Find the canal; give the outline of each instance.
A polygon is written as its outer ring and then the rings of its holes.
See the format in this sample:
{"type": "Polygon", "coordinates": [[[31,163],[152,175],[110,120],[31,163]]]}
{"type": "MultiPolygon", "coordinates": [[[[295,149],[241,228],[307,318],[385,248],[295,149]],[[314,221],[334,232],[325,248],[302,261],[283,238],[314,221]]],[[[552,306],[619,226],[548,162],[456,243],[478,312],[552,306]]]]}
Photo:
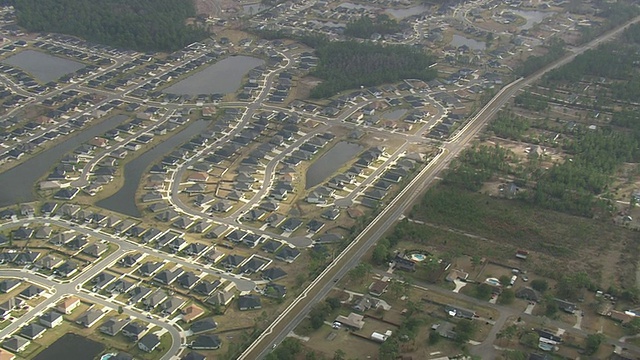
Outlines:
{"type": "Polygon", "coordinates": [[[3,191],[0,191],[0,207],[11,205],[23,202],[27,202],[35,200],[33,189],[38,180],[42,177],[56,165],[64,155],[74,150],[82,144],[95,137],[104,134],[105,132],[114,128],[129,118],[124,115],[115,115],[85,130],[79,130],[71,136],[51,148],[44,151],[16,166],[0,174],[0,183],[3,187],[3,191]]]}
{"type": "Polygon", "coordinates": [[[306,189],[311,188],[321,183],[331,176],[331,175],[362,150],[362,146],[357,144],[344,141],[338,143],[313,163],[306,172],[306,189]]]}
{"type": "Polygon", "coordinates": [[[125,165],[123,174],[124,178],[124,184],[116,193],[96,203],[97,206],[134,217],[141,217],[141,213],[136,204],[136,192],[146,169],[156,160],[169,153],[175,148],[203,131],[211,122],[203,120],[198,120],[186,126],[183,130],[176,134],[142,154],[125,165]]]}

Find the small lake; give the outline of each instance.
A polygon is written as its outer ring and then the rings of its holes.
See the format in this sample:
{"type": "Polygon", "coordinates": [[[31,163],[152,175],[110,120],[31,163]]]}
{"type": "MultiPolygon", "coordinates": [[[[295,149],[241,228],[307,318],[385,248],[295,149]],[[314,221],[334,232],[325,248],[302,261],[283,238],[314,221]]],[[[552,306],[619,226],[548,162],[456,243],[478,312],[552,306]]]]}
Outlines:
{"type": "Polygon", "coordinates": [[[348,161],[352,159],[357,154],[362,150],[362,146],[352,143],[343,141],[338,143],[318,159],[311,164],[306,173],[306,190],[323,182],[348,161]]]}
{"type": "Polygon", "coordinates": [[[394,110],[383,113],[381,117],[384,119],[389,120],[397,120],[399,119],[409,111],[406,109],[396,109],[394,110]]]}
{"type": "Polygon", "coordinates": [[[430,9],[426,6],[422,5],[419,5],[408,8],[400,9],[386,9],[385,12],[393,17],[398,20],[401,20],[408,17],[423,14],[430,9]]]}
{"type": "Polygon", "coordinates": [[[243,78],[250,70],[264,64],[263,60],[258,58],[247,56],[231,56],[215,63],[177,83],[163,90],[164,93],[169,93],[179,95],[220,94],[227,94],[235,92],[241,86],[243,78]]]}
{"type": "Polygon", "coordinates": [[[348,9],[354,9],[371,10],[376,8],[373,6],[358,4],[356,4],[348,2],[345,2],[340,4],[336,7],[340,7],[348,9]]]}
{"type": "Polygon", "coordinates": [[[102,344],[79,335],[72,333],[67,333],[47,347],[32,359],[35,360],[94,360],[98,355],[104,351],[105,346],[102,344]]]}
{"type": "Polygon", "coordinates": [[[0,174],[0,182],[5,190],[0,191],[0,207],[23,202],[27,202],[35,200],[33,191],[37,181],[52,169],[60,160],[64,155],[74,150],[83,143],[112,129],[124,122],[128,117],[124,115],[116,115],[105,120],[96,125],[85,130],[78,130],[52,148],[42,152],[18,165],[0,174]]]}
{"type": "Polygon", "coordinates": [[[509,10],[514,14],[521,17],[525,18],[526,23],[520,27],[520,29],[527,30],[540,23],[546,18],[554,14],[550,12],[537,11],[533,10],[509,10]]]}
{"type": "Polygon", "coordinates": [[[2,61],[2,63],[17,67],[30,74],[36,79],[43,83],[57,80],[63,76],[74,72],[86,66],[81,63],[67,59],[54,56],[42,52],[31,50],[25,50],[2,61]]]}
{"type": "Polygon", "coordinates": [[[152,148],[126,164],[123,171],[124,181],[122,188],[112,195],[96,203],[97,206],[134,217],[141,217],[141,213],[136,205],[136,192],[141,181],[148,167],[155,161],[159,159],[204,130],[210,123],[209,121],[199,120],[187,125],[183,130],[175,134],[163,142],[152,148]]]}
{"type": "Polygon", "coordinates": [[[257,14],[268,9],[269,7],[265,5],[258,3],[254,4],[242,5],[242,10],[244,14],[253,15],[257,14]]]}
{"type": "Polygon", "coordinates": [[[477,41],[477,40],[465,37],[460,35],[454,34],[452,39],[453,40],[449,43],[456,48],[461,46],[464,45],[468,46],[471,50],[482,50],[486,49],[486,43],[481,41],[477,41]]]}

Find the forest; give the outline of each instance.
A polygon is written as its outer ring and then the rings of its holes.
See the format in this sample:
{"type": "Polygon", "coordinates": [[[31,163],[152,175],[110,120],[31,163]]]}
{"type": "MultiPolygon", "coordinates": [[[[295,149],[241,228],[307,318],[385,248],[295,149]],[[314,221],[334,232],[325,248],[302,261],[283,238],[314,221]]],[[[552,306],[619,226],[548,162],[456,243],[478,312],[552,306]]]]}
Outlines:
{"type": "Polygon", "coordinates": [[[553,38],[547,48],[546,54],[542,55],[535,55],[527,57],[515,70],[516,74],[523,77],[528,76],[543,68],[545,66],[557,60],[564,55],[565,51],[564,48],[565,44],[563,40],[557,38],[553,38]]]}
{"type": "Polygon", "coordinates": [[[363,16],[359,19],[348,23],[344,32],[344,35],[365,39],[369,39],[375,32],[381,35],[398,33],[403,27],[396,21],[385,14],[381,14],[374,19],[372,19],[367,16],[363,16]]]}
{"type": "Polygon", "coordinates": [[[50,32],[67,34],[77,36],[93,42],[101,43],[119,48],[124,48],[142,51],[175,51],[191,43],[202,39],[208,35],[204,30],[186,25],[187,18],[195,16],[195,9],[192,0],[53,0],[46,1],[37,0],[16,0],[15,6],[18,24],[32,32],[50,32]]]}
{"type": "Polygon", "coordinates": [[[604,18],[604,21],[597,23],[592,26],[585,26],[580,29],[581,33],[580,43],[585,43],[590,41],[602,34],[618,26],[640,14],[640,10],[633,0],[631,1],[620,0],[615,2],[603,1],[598,1],[597,4],[601,8],[597,15],[602,18],[604,18]]]}
{"type": "Polygon", "coordinates": [[[318,46],[316,52],[319,60],[318,68],[310,74],[324,80],[321,84],[314,88],[311,94],[312,98],[324,98],[332,96],[344,90],[372,86],[399,81],[408,78],[413,78],[428,81],[436,77],[436,71],[428,67],[434,62],[433,57],[428,55],[421,50],[402,45],[393,45],[383,46],[371,43],[361,43],[353,41],[345,42],[326,42],[318,46]]]}

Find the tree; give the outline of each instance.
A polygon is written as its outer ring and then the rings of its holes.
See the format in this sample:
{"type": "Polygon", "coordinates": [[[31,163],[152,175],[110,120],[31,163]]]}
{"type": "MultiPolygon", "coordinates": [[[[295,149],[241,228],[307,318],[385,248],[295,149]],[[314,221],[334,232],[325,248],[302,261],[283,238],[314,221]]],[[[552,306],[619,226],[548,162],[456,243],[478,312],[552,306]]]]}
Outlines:
{"type": "Polygon", "coordinates": [[[504,289],[500,295],[499,299],[499,303],[507,305],[513,303],[513,302],[515,298],[515,294],[513,290],[511,289],[504,289]]]}
{"type": "Polygon", "coordinates": [[[490,297],[492,293],[492,287],[487,284],[483,283],[476,286],[474,296],[479,299],[484,300],[488,300],[490,297]]]}
{"type": "Polygon", "coordinates": [[[341,306],[341,302],[339,298],[335,297],[330,297],[326,299],[326,301],[329,306],[331,310],[335,310],[340,308],[341,306]]]}
{"type": "Polygon", "coordinates": [[[545,315],[549,317],[553,317],[557,312],[558,311],[558,307],[555,301],[547,299],[545,306],[545,315]]]}
{"type": "Polygon", "coordinates": [[[540,337],[535,331],[529,331],[524,334],[523,335],[520,340],[522,344],[523,344],[530,347],[537,348],[540,337]]]}
{"type": "Polygon", "coordinates": [[[468,342],[475,333],[476,329],[476,326],[474,322],[470,320],[461,320],[456,324],[455,331],[457,335],[456,340],[459,344],[464,344],[468,342]]]}
{"type": "Polygon", "coordinates": [[[631,321],[626,324],[625,327],[628,333],[632,335],[635,335],[640,333],[640,318],[636,317],[634,317],[631,321]]]}
{"type": "Polygon", "coordinates": [[[528,358],[527,354],[523,352],[518,350],[513,350],[515,351],[507,351],[506,356],[508,360],[525,360],[528,358]]]}
{"type": "Polygon", "coordinates": [[[333,360],[345,360],[346,356],[346,353],[341,349],[337,349],[334,353],[333,360]]]}
{"type": "Polygon", "coordinates": [[[388,245],[388,241],[382,240],[374,247],[372,254],[372,260],[375,265],[383,265],[387,263],[389,259],[390,255],[390,251],[388,245]]]}
{"type": "Polygon", "coordinates": [[[598,350],[603,341],[604,337],[602,334],[591,334],[587,336],[586,341],[585,350],[588,355],[592,355],[595,354],[598,350]]]}
{"type": "Polygon", "coordinates": [[[435,331],[431,331],[429,335],[429,339],[428,341],[429,345],[436,345],[440,340],[441,336],[435,331]]]}
{"type": "Polygon", "coordinates": [[[509,286],[510,284],[510,277],[506,275],[501,275],[499,278],[499,280],[502,286],[505,287],[509,286]]]}
{"type": "Polygon", "coordinates": [[[536,279],[531,281],[531,287],[536,290],[542,293],[544,293],[548,288],[548,284],[546,280],[540,279],[536,279]]]}

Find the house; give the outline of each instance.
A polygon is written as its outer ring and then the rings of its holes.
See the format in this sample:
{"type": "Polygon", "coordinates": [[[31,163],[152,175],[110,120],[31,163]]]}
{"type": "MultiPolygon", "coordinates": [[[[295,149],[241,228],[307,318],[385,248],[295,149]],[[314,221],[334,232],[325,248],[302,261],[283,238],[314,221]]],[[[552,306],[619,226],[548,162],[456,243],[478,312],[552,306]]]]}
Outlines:
{"type": "Polygon", "coordinates": [[[52,228],[49,226],[42,226],[35,231],[34,236],[37,239],[46,239],[50,237],[52,233],[52,228]]]}
{"type": "Polygon", "coordinates": [[[74,261],[68,260],[54,270],[54,274],[55,274],[61,277],[69,277],[78,271],[77,266],[77,265],[74,261]]]}
{"type": "Polygon", "coordinates": [[[123,352],[119,352],[114,356],[109,359],[111,360],[134,360],[133,356],[123,352]]]}
{"type": "Polygon", "coordinates": [[[30,228],[22,226],[12,232],[12,236],[13,240],[26,240],[32,237],[34,230],[30,228]]]}
{"type": "Polygon", "coordinates": [[[114,336],[118,334],[129,322],[128,320],[124,319],[120,319],[112,317],[101,325],[99,329],[101,333],[103,333],[110,336],[114,336]]]}
{"type": "Polygon", "coordinates": [[[167,270],[162,271],[155,276],[154,276],[153,280],[163,284],[165,285],[169,285],[173,283],[183,272],[184,271],[180,268],[177,269],[173,271],[167,270]]]}
{"type": "Polygon", "coordinates": [[[29,287],[25,289],[19,294],[22,298],[27,299],[27,300],[32,299],[38,296],[45,290],[35,285],[30,285],[29,287]]]}
{"type": "Polygon", "coordinates": [[[199,278],[192,272],[186,272],[179,276],[176,279],[179,285],[185,288],[189,289],[191,288],[198,282],[199,278]]]}
{"type": "Polygon", "coordinates": [[[539,302],[542,298],[541,294],[539,292],[532,288],[528,287],[522,287],[516,291],[515,296],[518,298],[524,299],[528,301],[539,302]]]}
{"type": "Polygon", "coordinates": [[[19,335],[25,338],[32,340],[39,338],[46,331],[45,327],[36,323],[32,323],[23,327],[20,332],[19,335]]]}
{"type": "Polygon", "coordinates": [[[72,313],[81,303],[79,299],[75,297],[71,296],[66,298],[62,301],[56,306],[56,310],[64,314],[68,315],[72,313]]]}
{"type": "Polygon", "coordinates": [[[134,341],[136,341],[146,334],[148,328],[144,325],[140,323],[136,322],[131,322],[123,327],[121,331],[124,336],[134,341]]]}
{"type": "Polygon", "coordinates": [[[445,312],[449,314],[448,315],[453,317],[457,317],[470,320],[474,318],[476,315],[474,311],[459,307],[455,307],[450,305],[448,305],[444,307],[445,312]]]}
{"type": "Polygon", "coordinates": [[[294,262],[300,255],[300,251],[295,248],[287,246],[283,246],[276,254],[276,259],[284,261],[290,263],[294,262]]]}
{"type": "Polygon", "coordinates": [[[190,326],[189,330],[195,335],[213,331],[217,329],[218,325],[217,324],[214,320],[213,318],[206,318],[195,322],[190,326]]]}
{"type": "Polygon", "coordinates": [[[393,262],[394,262],[394,268],[400,270],[413,272],[417,269],[415,269],[416,263],[413,261],[405,258],[399,255],[396,255],[396,256],[393,262]]]}
{"type": "Polygon", "coordinates": [[[177,296],[171,296],[161,304],[162,313],[166,316],[172,315],[175,312],[180,308],[186,303],[185,299],[182,298],[177,296]]]}
{"type": "Polygon", "coordinates": [[[192,349],[197,350],[212,350],[220,348],[221,344],[221,340],[217,335],[211,334],[204,335],[200,335],[188,346],[192,349]]]}
{"type": "Polygon", "coordinates": [[[351,313],[346,317],[342,315],[337,316],[334,321],[352,329],[361,330],[365,323],[363,320],[365,316],[354,313],[351,313]]]}
{"type": "Polygon", "coordinates": [[[92,279],[91,282],[93,285],[93,291],[98,291],[105,288],[109,283],[115,279],[115,276],[106,272],[101,272],[92,279]]]}
{"type": "Polygon", "coordinates": [[[35,209],[32,205],[28,204],[21,204],[20,207],[20,214],[23,216],[29,217],[33,217],[35,214],[35,209]]]}
{"type": "Polygon", "coordinates": [[[40,255],[40,253],[27,250],[16,255],[13,261],[16,265],[20,265],[20,266],[32,264],[35,262],[40,255]]]}
{"type": "Polygon", "coordinates": [[[151,276],[157,272],[163,265],[163,263],[159,262],[157,262],[149,261],[140,266],[138,270],[139,273],[144,276],[151,276]]]}
{"type": "Polygon", "coordinates": [[[268,283],[265,287],[264,292],[264,296],[273,298],[277,299],[281,299],[285,297],[287,292],[287,290],[285,286],[273,283],[268,283]]]}
{"type": "Polygon", "coordinates": [[[5,293],[6,293],[10,292],[18,287],[22,282],[23,281],[13,278],[10,278],[0,281],[0,292],[5,293]]]}
{"type": "Polygon", "coordinates": [[[563,300],[555,298],[554,300],[560,310],[570,314],[574,314],[575,313],[577,309],[577,305],[573,303],[563,300]]]}
{"type": "Polygon", "coordinates": [[[182,357],[180,360],[206,360],[206,357],[203,355],[193,351],[191,351],[182,357]]]}
{"type": "Polygon", "coordinates": [[[259,297],[255,295],[242,295],[238,297],[238,307],[240,311],[252,310],[257,309],[261,309],[261,301],[259,297]]]}
{"type": "Polygon", "coordinates": [[[127,255],[119,260],[119,264],[125,267],[132,267],[137,264],[138,261],[142,259],[142,254],[140,253],[133,253],[135,254],[127,255]]]}
{"type": "Polygon", "coordinates": [[[160,338],[156,335],[152,333],[143,336],[138,342],[138,348],[141,350],[149,353],[155,350],[160,344],[160,338]]]}
{"type": "Polygon", "coordinates": [[[111,294],[120,294],[128,292],[134,285],[134,283],[132,282],[127,281],[123,279],[119,279],[117,280],[106,287],[105,291],[111,294]]]}
{"type": "Polygon", "coordinates": [[[379,297],[380,296],[386,292],[389,285],[389,282],[377,280],[376,280],[370,285],[368,290],[371,295],[379,297]]]}
{"type": "Polygon", "coordinates": [[[207,303],[216,306],[228,306],[235,296],[234,292],[223,289],[222,290],[218,290],[210,297],[206,300],[207,303]]]}
{"type": "Polygon", "coordinates": [[[191,304],[181,310],[182,318],[183,321],[188,323],[199,317],[203,314],[204,314],[204,310],[200,307],[194,304],[191,304]]]}
{"type": "Polygon", "coordinates": [[[15,360],[16,356],[16,355],[6,350],[0,349],[0,360],[15,360]]]}
{"type": "Polygon", "coordinates": [[[40,324],[49,328],[53,328],[59,325],[63,322],[63,318],[62,314],[54,310],[51,310],[40,316],[39,320],[40,324]]]}
{"type": "Polygon", "coordinates": [[[144,298],[143,303],[148,310],[152,309],[159,305],[167,299],[167,295],[165,291],[162,289],[158,289],[150,295],[145,299],[144,298]]]}
{"type": "Polygon", "coordinates": [[[98,243],[92,243],[83,250],[82,252],[93,257],[98,258],[108,250],[108,246],[106,244],[98,243]]]}
{"type": "Polygon", "coordinates": [[[95,309],[88,309],[76,319],[76,323],[85,327],[89,328],[96,324],[97,322],[105,316],[105,313],[99,310],[95,309]]]}
{"type": "Polygon", "coordinates": [[[26,339],[19,336],[14,335],[7,339],[2,342],[2,347],[6,349],[15,353],[18,353],[23,351],[31,342],[31,341],[26,339]]]}
{"type": "Polygon", "coordinates": [[[265,270],[262,273],[262,278],[265,280],[270,281],[274,281],[282,278],[286,276],[287,274],[285,271],[277,267],[273,267],[265,270]]]}

